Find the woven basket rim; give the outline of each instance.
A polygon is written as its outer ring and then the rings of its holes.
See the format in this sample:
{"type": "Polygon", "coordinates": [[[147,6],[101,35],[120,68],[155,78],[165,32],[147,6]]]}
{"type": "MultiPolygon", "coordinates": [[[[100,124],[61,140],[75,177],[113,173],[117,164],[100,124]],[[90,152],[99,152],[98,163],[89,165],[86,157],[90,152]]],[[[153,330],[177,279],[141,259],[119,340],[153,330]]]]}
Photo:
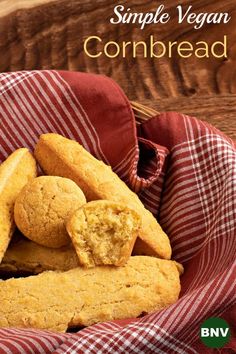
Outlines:
{"type": "Polygon", "coordinates": [[[161,113],[156,110],[147,106],[135,101],[130,101],[131,106],[133,110],[137,123],[140,123],[149,119],[157,115],[161,113]]]}

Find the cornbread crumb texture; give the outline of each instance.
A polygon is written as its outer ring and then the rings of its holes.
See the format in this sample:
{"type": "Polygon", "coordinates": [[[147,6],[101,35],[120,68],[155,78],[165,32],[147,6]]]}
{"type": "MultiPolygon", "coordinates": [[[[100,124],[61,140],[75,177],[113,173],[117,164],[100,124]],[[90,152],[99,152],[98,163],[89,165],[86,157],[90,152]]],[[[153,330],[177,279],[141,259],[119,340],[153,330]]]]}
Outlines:
{"type": "Polygon", "coordinates": [[[17,197],[21,190],[31,179],[35,178],[37,173],[36,162],[30,152],[25,148],[21,148],[12,153],[0,166],[0,235],[0,263],[2,259],[10,241],[15,228],[14,217],[13,218],[14,210],[14,204],[17,197]]]}
{"type": "Polygon", "coordinates": [[[125,264],[131,254],[134,243],[137,237],[140,224],[140,217],[135,211],[122,204],[103,200],[96,201],[93,201],[86,204],[76,211],[67,223],[67,230],[72,240],[81,264],[87,267],[92,267],[96,265],[113,265],[120,266],[125,264]]]}
{"type": "Polygon", "coordinates": [[[26,272],[26,273],[37,274],[47,270],[66,271],[75,268],[79,266],[79,260],[74,248],[71,244],[64,246],[60,248],[51,248],[40,245],[34,242],[27,239],[22,238],[21,240],[15,242],[11,242],[8,248],[0,265],[0,272],[2,273],[7,272],[11,274],[20,274],[26,272]]]}
{"type": "Polygon", "coordinates": [[[154,217],[143,205],[136,194],[132,192],[120,178],[112,171],[110,167],[95,158],[82,147],[79,143],[65,138],[57,134],[45,134],[40,137],[35,149],[35,156],[43,170],[50,175],[57,175],[70,178],[78,184],[83,190],[88,200],[104,199],[126,204],[129,207],[135,210],[140,216],[142,220],[139,236],[143,245],[148,245],[147,249],[151,250],[151,253],[159,257],[169,259],[171,256],[171,249],[169,239],[154,217]]]}
{"type": "Polygon", "coordinates": [[[65,331],[67,327],[86,326],[103,321],[136,317],[143,312],[147,313],[161,309],[172,304],[177,301],[180,290],[179,272],[174,262],[143,256],[131,257],[124,267],[102,266],[88,269],[76,268],[64,273],[48,272],[32,277],[23,278],[0,281],[0,290],[1,306],[0,327],[28,327],[50,329],[60,331],[65,331]]]}
{"type": "Polygon", "coordinates": [[[64,223],[70,214],[86,202],[85,196],[79,187],[72,181],[66,178],[50,176],[42,176],[35,179],[30,183],[25,186],[17,198],[14,210],[14,214],[16,225],[25,236],[39,244],[50,247],[61,247],[69,243],[70,239],[67,233],[64,223]]]}

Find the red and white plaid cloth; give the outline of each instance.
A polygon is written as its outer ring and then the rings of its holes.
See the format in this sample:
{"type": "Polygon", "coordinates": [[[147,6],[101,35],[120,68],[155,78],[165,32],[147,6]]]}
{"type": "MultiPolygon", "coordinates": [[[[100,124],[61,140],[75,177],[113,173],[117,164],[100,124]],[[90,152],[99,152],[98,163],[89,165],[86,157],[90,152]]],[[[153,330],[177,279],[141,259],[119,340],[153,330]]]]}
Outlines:
{"type": "Polygon", "coordinates": [[[201,344],[199,338],[199,328],[204,319],[218,315],[226,319],[231,329],[231,341],[225,348],[217,351],[224,353],[232,353],[236,351],[236,336],[235,332],[236,314],[235,260],[236,242],[236,148],[234,142],[208,124],[178,113],[164,113],[147,121],[136,129],[135,120],[129,102],[119,87],[108,78],[89,74],[51,71],[32,71],[0,74],[0,160],[4,160],[14,150],[25,145],[32,149],[41,133],[55,132],[78,141],[95,156],[111,165],[114,171],[138,193],[146,206],[156,215],[160,223],[170,238],[173,249],[173,258],[183,263],[185,270],[182,280],[182,289],[179,301],[168,308],[139,319],[101,323],[72,334],[58,334],[45,331],[26,329],[0,329],[0,354],[25,353],[69,353],[211,353],[212,351],[201,344]]]}

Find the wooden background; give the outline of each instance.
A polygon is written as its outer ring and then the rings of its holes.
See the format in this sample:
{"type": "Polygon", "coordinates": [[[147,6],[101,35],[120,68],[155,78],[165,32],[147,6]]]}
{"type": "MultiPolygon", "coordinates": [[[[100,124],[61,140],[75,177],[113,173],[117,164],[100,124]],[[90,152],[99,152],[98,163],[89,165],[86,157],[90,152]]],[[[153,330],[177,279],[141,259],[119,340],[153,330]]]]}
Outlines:
{"type": "Polygon", "coordinates": [[[166,10],[171,15],[172,19],[167,25],[149,25],[142,31],[135,25],[113,25],[108,21],[113,15],[113,7],[120,2],[106,0],[0,0],[0,71],[7,71],[39,69],[56,69],[77,70],[108,75],[119,83],[129,98],[145,104],[160,111],[167,110],[175,110],[196,116],[209,121],[232,137],[236,139],[236,65],[236,0],[197,0],[193,1],[183,0],[176,1],[166,0],[162,2],[139,0],[122,1],[121,3],[134,11],[147,12],[154,11],[159,4],[164,3],[166,10]],[[112,40],[117,42],[139,40],[147,40],[152,33],[156,38],[163,41],[174,40],[187,40],[192,42],[202,40],[212,43],[217,40],[222,40],[224,34],[228,36],[228,59],[199,59],[195,57],[184,59],[176,56],[172,58],[152,59],[138,57],[134,59],[129,51],[125,59],[119,57],[110,59],[103,56],[96,59],[87,57],[83,50],[83,40],[92,35],[99,35],[105,42],[112,40]],[[185,6],[192,5],[195,12],[229,12],[231,20],[228,24],[212,25],[206,25],[198,30],[194,30],[190,24],[177,24],[175,7],[179,4],[185,6]]]}

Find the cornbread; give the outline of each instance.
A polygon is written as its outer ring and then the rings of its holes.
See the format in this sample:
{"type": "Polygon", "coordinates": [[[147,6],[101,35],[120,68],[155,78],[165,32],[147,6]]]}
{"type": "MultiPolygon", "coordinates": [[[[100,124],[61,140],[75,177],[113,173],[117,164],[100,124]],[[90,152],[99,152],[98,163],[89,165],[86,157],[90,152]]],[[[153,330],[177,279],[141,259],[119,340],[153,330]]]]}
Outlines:
{"type": "Polygon", "coordinates": [[[59,331],[65,331],[67,327],[88,326],[101,321],[136,317],[142,314],[161,309],[172,304],[177,301],[180,290],[179,274],[175,262],[158,259],[153,257],[137,256],[129,259],[124,267],[102,266],[89,269],[76,268],[66,272],[45,272],[39,275],[23,278],[0,281],[1,314],[0,319],[0,327],[25,327],[48,329],[59,331]]]}
{"type": "Polygon", "coordinates": [[[62,247],[70,242],[64,223],[70,214],[86,202],[85,196],[79,187],[71,180],[66,178],[51,176],[42,176],[35,179],[25,186],[17,198],[14,209],[14,215],[16,224],[20,231],[29,239],[41,245],[56,248],[62,247]]]}
{"type": "Polygon", "coordinates": [[[51,248],[39,245],[36,243],[25,238],[23,238],[15,242],[11,242],[8,248],[0,265],[0,274],[7,272],[9,274],[16,275],[24,273],[37,274],[42,272],[46,270],[66,271],[79,266],[79,260],[74,248],[71,244],[60,248],[51,248]]]}
{"type": "Polygon", "coordinates": [[[32,178],[36,177],[37,172],[35,160],[29,151],[25,148],[21,148],[12,153],[0,166],[0,264],[10,241],[15,228],[14,217],[13,219],[14,204],[17,197],[21,190],[32,178]]]}
{"type": "Polygon", "coordinates": [[[68,221],[66,227],[71,238],[81,264],[87,267],[93,267],[96,265],[112,265],[121,266],[125,264],[130,256],[133,248],[134,243],[137,237],[140,225],[140,217],[135,211],[122,204],[104,200],[99,200],[87,203],[77,210],[68,221]]]}
{"type": "Polygon", "coordinates": [[[144,246],[144,250],[159,257],[169,259],[171,256],[171,249],[169,239],[160,226],[154,217],[143,205],[136,194],[131,191],[126,185],[111,169],[110,167],[95,158],[78,143],[56,134],[45,134],[40,137],[35,149],[35,156],[41,166],[46,174],[60,176],[70,178],[81,187],[88,201],[100,199],[109,200],[122,203],[135,210],[141,216],[141,227],[139,232],[139,236],[144,246]]]}
{"type": "Polygon", "coordinates": [[[1,299],[0,322],[0,327],[33,328],[45,329],[54,331],[65,332],[73,318],[75,313],[79,313],[83,305],[82,299],[73,287],[70,276],[65,273],[60,273],[49,271],[38,275],[15,279],[14,278],[0,281],[0,295],[1,299]]]}

